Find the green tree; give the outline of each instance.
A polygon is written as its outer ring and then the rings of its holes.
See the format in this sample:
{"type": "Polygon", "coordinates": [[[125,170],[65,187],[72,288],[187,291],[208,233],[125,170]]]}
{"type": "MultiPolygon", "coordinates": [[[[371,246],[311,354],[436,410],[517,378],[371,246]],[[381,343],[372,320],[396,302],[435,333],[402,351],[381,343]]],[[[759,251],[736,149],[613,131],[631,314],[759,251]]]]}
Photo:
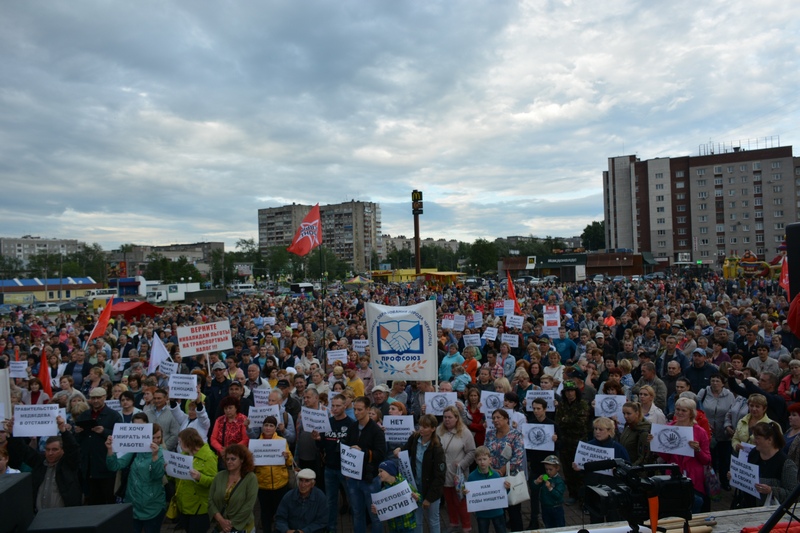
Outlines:
{"type": "Polygon", "coordinates": [[[63,259],[61,254],[44,252],[44,251],[35,254],[29,257],[27,268],[27,277],[32,278],[52,278],[60,275],[60,270],[63,259]]]}
{"type": "Polygon", "coordinates": [[[484,239],[477,239],[470,247],[470,251],[468,259],[468,263],[477,265],[477,270],[484,272],[490,270],[497,269],[498,253],[497,245],[484,239]]]}
{"type": "Polygon", "coordinates": [[[12,256],[8,256],[0,255],[0,279],[10,279],[17,278],[23,275],[24,269],[24,264],[22,259],[12,256]]]}
{"type": "Polygon", "coordinates": [[[322,273],[327,271],[329,280],[333,280],[344,279],[348,273],[349,267],[347,263],[338,259],[334,253],[324,246],[320,246],[305,257],[306,261],[306,278],[315,280],[322,278],[322,273]]]}
{"type": "Polygon", "coordinates": [[[585,228],[581,236],[583,247],[587,250],[603,250],[606,248],[605,233],[605,226],[604,221],[594,221],[585,228]]]}

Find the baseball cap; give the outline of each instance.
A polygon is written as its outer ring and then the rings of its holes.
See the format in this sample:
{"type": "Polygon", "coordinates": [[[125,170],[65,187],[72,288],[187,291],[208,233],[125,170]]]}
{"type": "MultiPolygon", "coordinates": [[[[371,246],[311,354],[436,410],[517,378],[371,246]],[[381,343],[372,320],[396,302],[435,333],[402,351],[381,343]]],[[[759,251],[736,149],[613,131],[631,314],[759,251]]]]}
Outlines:
{"type": "Polygon", "coordinates": [[[602,332],[598,332],[595,336],[595,338],[605,338],[605,336],[602,332]]]}
{"type": "Polygon", "coordinates": [[[560,466],[560,462],[559,458],[555,455],[548,455],[542,462],[543,464],[547,464],[560,466]]]}
{"type": "Polygon", "coordinates": [[[374,387],[372,388],[373,392],[377,391],[381,391],[385,393],[389,393],[390,389],[385,384],[381,384],[374,387]]]}
{"type": "Polygon", "coordinates": [[[225,364],[223,362],[219,361],[218,361],[212,366],[212,370],[225,370],[226,368],[225,364]]]}
{"type": "Polygon", "coordinates": [[[299,471],[296,476],[299,479],[313,480],[316,479],[316,474],[313,469],[306,468],[299,471]]]}

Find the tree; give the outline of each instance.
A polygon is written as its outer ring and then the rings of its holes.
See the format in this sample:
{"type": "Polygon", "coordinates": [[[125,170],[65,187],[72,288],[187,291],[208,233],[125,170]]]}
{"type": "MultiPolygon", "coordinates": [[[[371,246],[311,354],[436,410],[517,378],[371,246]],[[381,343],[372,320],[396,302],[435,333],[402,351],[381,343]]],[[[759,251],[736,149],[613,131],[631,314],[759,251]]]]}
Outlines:
{"type": "Polygon", "coordinates": [[[338,259],[334,252],[323,246],[316,248],[309,254],[302,259],[306,259],[306,278],[311,279],[318,279],[322,278],[322,273],[327,271],[329,280],[344,279],[349,269],[348,264],[338,259]]]}
{"type": "Polygon", "coordinates": [[[485,271],[497,269],[498,253],[496,244],[483,239],[478,239],[471,245],[468,259],[468,263],[477,265],[478,271],[485,271]]]}
{"type": "Polygon", "coordinates": [[[11,279],[20,277],[24,271],[24,264],[22,259],[12,256],[6,256],[0,255],[0,279],[11,279]]]}
{"type": "Polygon", "coordinates": [[[581,236],[583,247],[587,250],[603,250],[606,248],[605,233],[605,226],[604,221],[594,221],[585,228],[581,236]]]}

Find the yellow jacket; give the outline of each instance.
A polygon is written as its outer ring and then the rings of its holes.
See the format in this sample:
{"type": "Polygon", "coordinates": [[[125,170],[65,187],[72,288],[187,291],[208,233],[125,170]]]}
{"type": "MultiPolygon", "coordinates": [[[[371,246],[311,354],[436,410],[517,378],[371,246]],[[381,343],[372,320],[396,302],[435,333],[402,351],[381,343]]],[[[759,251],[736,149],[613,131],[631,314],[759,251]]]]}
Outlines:
{"type": "MultiPolygon", "coordinates": [[[[286,445],[286,451],[288,455],[285,465],[259,466],[255,466],[255,473],[257,477],[259,489],[272,490],[281,488],[287,485],[289,480],[289,473],[288,468],[291,468],[293,464],[293,458],[287,442],[286,445]]],[[[272,438],[275,439],[286,440],[275,433],[272,438]]],[[[262,433],[259,438],[261,439],[265,438],[262,433]]]]}
{"type": "MultiPolygon", "coordinates": [[[[732,438],[732,446],[735,450],[736,446],[741,443],[754,444],[752,436],[750,432],[749,424],[751,416],[748,412],[738,423],[735,429],[735,432],[732,438]]],[[[765,422],[768,423],[773,421],[765,414],[757,423],[765,422]]]]}

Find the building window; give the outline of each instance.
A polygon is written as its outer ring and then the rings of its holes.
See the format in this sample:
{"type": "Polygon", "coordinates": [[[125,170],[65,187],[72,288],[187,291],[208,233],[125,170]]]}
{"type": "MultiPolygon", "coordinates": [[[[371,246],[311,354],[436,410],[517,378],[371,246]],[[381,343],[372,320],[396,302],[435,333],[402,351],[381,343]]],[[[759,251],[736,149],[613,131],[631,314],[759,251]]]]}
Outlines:
{"type": "Polygon", "coordinates": [[[706,215],[702,215],[698,217],[699,222],[707,222],[708,220],[708,216],[706,215]]]}
{"type": "Polygon", "coordinates": [[[705,175],[706,171],[706,169],[697,169],[696,171],[696,175],[700,176],[705,175]]]}
{"type": "Polygon", "coordinates": [[[742,231],[744,232],[748,232],[750,230],[749,225],[743,225],[742,227],[742,231]]]}
{"type": "Polygon", "coordinates": [[[748,177],[746,176],[742,176],[741,178],[741,182],[743,183],[747,183],[748,181],[748,177]]]}
{"type": "Polygon", "coordinates": [[[713,192],[715,192],[715,197],[722,197],[723,195],[723,190],[721,189],[717,189],[713,192]]]}
{"type": "Polygon", "coordinates": [[[714,174],[722,174],[722,166],[720,165],[713,167],[714,174]]]}
{"type": "Polygon", "coordinates": [[[748,200],[744,200],[741,202],[741,206],[743,207],[747,207],[749,206],[749,202],[748,200]]]}
{"type": "Polygon", "coordinates": [[[678,205],[677,207],[677,211],[680,212],[685,212],[686,210],[686,205],[678,205]]]}
{"type": "Polygon", "coordinates": [[[776,218],[780,218],[784,216],[782,210],[778,210],[774,211],[774,216],[776,218]]]}
{"type": "Polygon", "coordinates": [[[761,180],[761,174],[754,174],[753,177],[754,182],[760,182],[761,180]]]}
{"type": "Polygon", "coordinates": [[[679,240],[678,242],[678,246],[681,247],[686,247],[687,245],[687,240],[679,240]]]}
{"type": "Polygon", "coordinates": [[[742,218],[744,219],[748,219],[750,218],[750,214],[749,212],[745,212],[742,214],[742,218]]]}
{"type": "Polygon", "coordinates": [[[783,241],[783,237],[780,235],[775,235],[774,237],[774,241],[779,243],[783,241]]]}
{"type": "Polygon", "coordinates": [[[704,227],[700,227],[700,233],[703,234],[707,234],[708,232],[708,227],[702,226],[704,227]]]}
{"type": "Polygon", "coordinates": [[[657,195],[655,200],[659,202],[664,201],[665,197],[664,195],[657,195]]]}
{"type": "Polygon", "coordinates": [[[773,188],[773,192],[777,193],[781,193],[782,191],[782,185],[774,185],[773,188]]]}
{"type": "Polygon", "coordinates": [[[731,227],[730,225],[730,232],[735,232],[737,231],[737,227],[736,225],[732,225],[731,227]]]}
{"type": "Polygon", "coordinates": [[[756,219],[761,218],[763,218],[763,211],[757,210],[754,213],[754,215],[756,219]]]}
{"type": "Polygon", "coordinates": [[[730,244],[737,244],[737,238],[735,237],[731,237],[729,241],[730,244]]]}
{"type": "Polygon", "coordinates": [[[697,186],[706,186],[707,184],[707,180],[703,179],[699,179],[698,181],[697,179],[697,186]]]}
{"type": "Polygon", "coordinates": [[[721,178],[715,178],[714,181],[714,185],[723,185],[723,179],[721,178]]]}
{"type": "Polygon", "coordinates": [[[707,205],[709,204],[703,203],[702,203],[698,205],[698,210],[707,210],[707,205]]]}
{"type": "Polygon", "coordinates": [[[753,162],[752,165],[753,170],[761,170],[761,162],[753,162]]]}
{"type": "Polygon", "coordinates": [[[717,244],[724,244],[725,242],[725,237],[723,236],[717,236],[717,244]]]}
{"type": "Polygon", "coordinates": [[[658,190],[663,190],[664,188],[664,184],[656,184],[655,189],[658,190]]]}
{"type": "Polygon", "coordinates": [[[734,172],[734,166],[728,166],[727,169],[727,173],[729,173],[729,174],[734,172]]]}
{"type": "Polygon", "coordinates": [[[754,204],[755,206],[759,206],[763,205],[763,198],[759,197],[755,197],[757,198],[754,198],[754,204]]]}
{"type": "Polygon", "coordinates": [[[731,201],[730,203],[729,201],[729,208],[734,208],[736,207],[736,203],[735,201],[731,201]]]}
{"type": "Polygon", "coordinates": [[[781,230],[785,228],[785,224],[781,222],[782,223],[775,223],[774,225],[774,229],[777,230],[781,230]]]}
{"type": "Polygon", "coordinates": [[[657,230],[657,235],[661,236],[665,236],[666,234],[666,230],[662,230],[657,230]]]}
{"type": "Polygon", "coordinates": [[[666,241],[658,241],[658,247],[661,248],[665,248],[666,246],[666,241]]]}
{"type": "Polygon", "coordinates": [[[716,226],[716,232],[718,233],[722,233],[726,230],[724,230],[724,225],[720,224],[719,224],[717,225],[716,226]]]}
{"type": "Polygon", "coordinates": [[[657,220],[657,224],[665,224],[665,218],[658,218],[657,220]]]}
{"type": "Polygon", "coordinates": [[[735,196],[736,192],[735,189],[729,189],[729,196],[735,196]]]}
{"type": "Polygon", "coordinates": [[[676,196],[676,200],[684,200],[686,197],[685,193],[677,193],[676,196]]]}
{"type": "Polygon", "coordinates": [[[684,176],[684,172],[682,171],[676,171],[675,176],[677,178],[683,178],[684,176]]]}
{"type": "Polygon", "coordinates": [[[699,193],[698,191],[698,198],[703,199],[708,198],[708,192],[704,191],[700,191],[699,193]]]}
{"type": "Polygon", "coordinates": [[[675,182],[675,186],[677,189],[681,189],[685,187],[685,182],[681,181],[677,182],[675,182]]]}
{"type": "Polygon", "coordinates": [[[756,243],[763,243],[764,241],[764,235],[762,234],[756,234],[755,239],[756,243]]]}
{"type": "Polygon", "coordinates": [[[742,239],[742,243],[745,244],[749,244],[751,239],[749,238],[751,237],[743,237],[742,239]]]}
{"type": "Polygon", "coordinates": [[[745,164],[741,165],[740,166],[740,171],[742,172],[746,172],[748,170],[747,165],[743,165],[745,164]]]}
{"type": "Polygon", "coordinates": [[[773,169],[777,169],[781,168],[781,162],[779,161],[775,161],[771,163],[771,168],[773,169]]]}
{"type": "Polygon", "coordinates": [[[700,256],[703,257],[709,257],[709,252],[708,250],[704,250],[700,252],[700,256]]]}
{"type": "Polygon", "coordinates": [[[773,205],[782,205],[782,198],[774,198],[773,201],[773,205]]]}
{"type": "Polygon", "coordinates": [[[663,173],[656,173],[655,175],[655,179],[663,179],[664,176],[663,173]]]}
{"type": "Polygon", "coordinates": [[[682,217],[677,217],[677,223],[680,224],[685,224],[687,220],[685,216],[680,216],[682,217]]]}
{"type": "Polygon", "coordinates": [[[736,220],[737,216],[736,213],[731,213],[729,216],[730,220],[736,220]]]}
{"type": "Polygon", "coordinates": [[[736,178],[734,177],[729,177],[728,180],[728,184],[735,184],[736,180],[736,178]]]}
{"type": "Polygon", "coordinates": [[[778,173],[776,174],[772,174],[772,176],[771,176],[773,181],[778,181],[782,180],[782,174],[778,173]]]}
{"type": "Polygon", "coordinates": [[[678,230],[678,234],[681,235],[686,235],[687,233],[687,228],[679,228],[678,230]]]}
{"type": "Polygon", "coordinates": [[[757,252],[756,252],[759,256],[763,256],[765,252],[765,248],[763,248],[759,247],[758,249],[757,247],[757,252]]]}
{"type": "Polygon", "coordinates": [[[662,213],[665,212],[665,208],[663,207],[657,207],[657,211],[658,213],[662,213]]]}

